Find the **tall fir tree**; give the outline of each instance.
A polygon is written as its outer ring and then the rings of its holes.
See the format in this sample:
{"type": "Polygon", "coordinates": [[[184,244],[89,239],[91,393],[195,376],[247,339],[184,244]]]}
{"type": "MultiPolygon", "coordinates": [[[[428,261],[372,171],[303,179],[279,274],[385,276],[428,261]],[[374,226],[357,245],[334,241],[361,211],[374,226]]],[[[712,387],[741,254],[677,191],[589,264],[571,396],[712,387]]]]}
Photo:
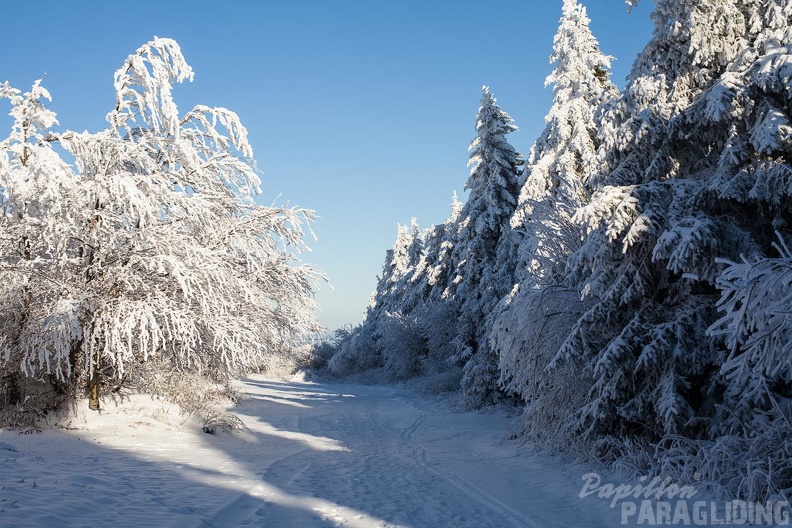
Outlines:
{"type": "Polygon", "coordinates": [[[712,434],[736,433],[762,434],[766,427],[768,413],[787,425],[786,416],[776,413],[792,395],[792,371],[790,367],[787,336],[790,330],[785,300],[790,292],[789,279],[790,253],[788,246],[792,221],[792,96],[789,88],[792,82],[792,3],[780,1],[743,3],[750,44],[722,77],[686,115],[683,125],[697,124],[704,130],[703,139],[716,149],[712,157],[712,176],[706,180],[706,192],[713,197],[710,211],[732,227],[729,243],[739,249],[730,254],[720,253],[725,270],[716,278],[721,297],[718,304],[721,317],[710,330],[710,336],[723,340],[727,354],[721,370],[724,389],[723,413],[712,434]]]}
{"type": "Polygon", "coordinates": [[[497,359],[486,343],[485,327],[482,323],[490,314],[503,294],[494,284],[483,282],[489,269],[495,265],[499,240],[509,228],[509,221],[515,210],[519,190],[518,173],[524,158],[507,142],[506,135],[517,130],[512,118],[497,105],[494,97],[485,85],[476,121],[477,136],[471,143],[469,161],[471,172],[465,187],[471,193],[459,216],[459,239],[453,251],[455,271],[453,292],[457,300],[458,312],[457,358],[465,364],[465,375],[462,383],[465,405],[471,409],[499,399],[497,385],[497,359]]]}
{"type": "Polygon", "coordinates": [[[405,287],[409,282],[409,278],[414,272],[422,251],[417,222],[413,218],[412,231],[405,225],[397,224],[397,236],[392,249],[386,251],[386,258],[383,267],[383,272],[372,295],[369,309],[367,313],[367,320],[376,320],[388,312],[393,312],[399,310],[406,295],[405,287]]]}
{"type": "Polygon", "coordinates": [[[451,214],[447,220],[439,224],[434,225],[419,233],[415,225],[413,229],[415,244],[419,244],[421,249],[420,256],[413,272],[410,276],[410,286],[404,300],[403,311],[409,313],[426,303],[444,302],[449,299],[449,288],[453,271],[453,265],[451,259],[451,252],[456,243],[457,221],[462,205],[454,192],[451,207],[451,214]]]}
{"type": "Polygon", "coordinates": [[[510,222],[520,243],[520,261],[518,265],[523,277],[537,281],[552,281],[563,269],[568,254],[580,244],[579,230],[571,226],[570,220],[577,208],[590,200],[591,189],[586,185],[587,176],[594,165],[601,141],[595,114],[601,104],[614,98],[618,92],[610,80],[609,70],[612,58],[601,51],[597,40],[591,32],[589,19],[584,7],[575,0],[565,0],[551,58],[556,66],[546,80],[546,86],[553,85],[553,104],[545,119],[546,128],[533,146],[524,171],[524,182],[521,189],[518,206],[510,222]]]}
{"type": "Polygon", "coordinates": [[[499,248],[498,263],[492,273],[508,286],[516,284],[493,318],[490,340],[499,357],[500,382],[505,389],[539,405],[558,405],[558,400],[537,402],[537,398],[556,395],[544,390],[548,385],[542,372],[553,357],[579,315],[583,305],[571,289],[560,286],[568,257],[582,244],[583,230],[570,220],[579,206],[589,202],[590,190],[586,185],[587,176],[595,161],[600,143],[595,115],[599,106],[617,95],[616,87],[609,80],[610,57],[603,53],[591,31],[585,8],[575,0],[565,0],[551,60],[556,66],[545,82],[553,87],[553,104],[545,119],[546,127],[535,143],[526,163],[518,206],[511,220],[512,231],[502,238],[499,248]]]}

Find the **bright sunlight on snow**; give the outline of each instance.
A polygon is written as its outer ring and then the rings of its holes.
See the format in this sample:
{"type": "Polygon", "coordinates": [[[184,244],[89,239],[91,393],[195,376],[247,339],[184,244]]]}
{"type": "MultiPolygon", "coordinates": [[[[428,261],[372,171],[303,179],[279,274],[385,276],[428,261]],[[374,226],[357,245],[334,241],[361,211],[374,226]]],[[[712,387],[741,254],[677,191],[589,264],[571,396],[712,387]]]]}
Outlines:
{"type": "Polygon", "coordinates": [[[553,458],[537,454],[506,440],[511,419],[502,415],[452,412],[445,403],[418,397],[398,388],[271,381],[257,376],[239,384],[248,396],[233,410],[247,425],[239,434],[214,436],[203,433],[197,423],[180,415],[174,405],[138,394],[110,403],[98,414],[82,409],[67,427],[28,436],[5,430],[0,435],[0,525],[22,527],[103,525],[109,518],[126,527],[175,526],[331,526],[370,527],[374,526],[541,527],[609,526],[616,517],[605,504],[591,503],[602,517],[596,521],[588,504],[577,498],[581,475],[553,458]]]}

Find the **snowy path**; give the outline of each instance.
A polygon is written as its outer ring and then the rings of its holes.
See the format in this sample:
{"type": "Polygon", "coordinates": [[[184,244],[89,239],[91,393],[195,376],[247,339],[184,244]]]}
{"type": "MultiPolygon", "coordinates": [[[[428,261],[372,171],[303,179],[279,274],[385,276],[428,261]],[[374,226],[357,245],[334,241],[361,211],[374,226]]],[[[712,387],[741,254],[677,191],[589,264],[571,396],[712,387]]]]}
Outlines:
{"type": "Polygon", "coordinates": [[[242,386],[249,395],[235,410],[250,430],[244,434],[212,436],[201,433],[195,424],[175,415],[173,407],[140,396],[88,419],[90,427],[25,436],[2,431],[0,439],[0,526],[81,526],[90,525],[138,526],[397,527],[598,527],[619,523],[600,503],[579,500],[580,475],[559,462],[502,440],[509,430],[508,418],[497,415],[452,412],[443,405],[393,388],[270,381],[252,378],[242,386]]]}

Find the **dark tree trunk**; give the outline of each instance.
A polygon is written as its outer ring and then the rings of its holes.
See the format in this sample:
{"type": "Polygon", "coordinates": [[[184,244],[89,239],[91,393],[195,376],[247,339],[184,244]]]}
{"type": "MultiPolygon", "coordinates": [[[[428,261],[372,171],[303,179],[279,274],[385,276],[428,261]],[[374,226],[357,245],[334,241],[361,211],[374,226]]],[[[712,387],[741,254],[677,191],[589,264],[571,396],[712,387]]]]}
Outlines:
{"type": "Polygon", "coordinates": [[[100,410],[99,394],[100,384],[100,374],[98,361],[98,357],[94,362],[89,383],[89,409],[95,411],[100,410]]]}

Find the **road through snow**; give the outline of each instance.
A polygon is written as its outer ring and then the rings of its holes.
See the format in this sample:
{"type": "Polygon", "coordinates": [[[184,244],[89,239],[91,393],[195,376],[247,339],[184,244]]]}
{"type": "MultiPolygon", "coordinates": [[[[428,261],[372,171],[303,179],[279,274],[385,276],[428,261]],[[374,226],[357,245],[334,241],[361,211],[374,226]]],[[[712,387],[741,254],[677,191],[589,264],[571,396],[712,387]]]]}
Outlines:
{"type": "Polygon", "coordinates": [[[437,400],[419,397],[400,388],[273,381],[254,377],[240,384],[247,397],[234,411],[249,429],[236,435],[206,435],[192,422],[178,416],[171,405],[142,396],[132,397],[98,415],[85,413],[74,429],[26,436],[0,432],[0,526],[82,526],[92,524],[128,526],[406,527],[604,527],[619,522],[601,503],[578,499],[581,471],[506,440],[510,427],[509,418],[497,414],[457,413],[437,400]]]}

